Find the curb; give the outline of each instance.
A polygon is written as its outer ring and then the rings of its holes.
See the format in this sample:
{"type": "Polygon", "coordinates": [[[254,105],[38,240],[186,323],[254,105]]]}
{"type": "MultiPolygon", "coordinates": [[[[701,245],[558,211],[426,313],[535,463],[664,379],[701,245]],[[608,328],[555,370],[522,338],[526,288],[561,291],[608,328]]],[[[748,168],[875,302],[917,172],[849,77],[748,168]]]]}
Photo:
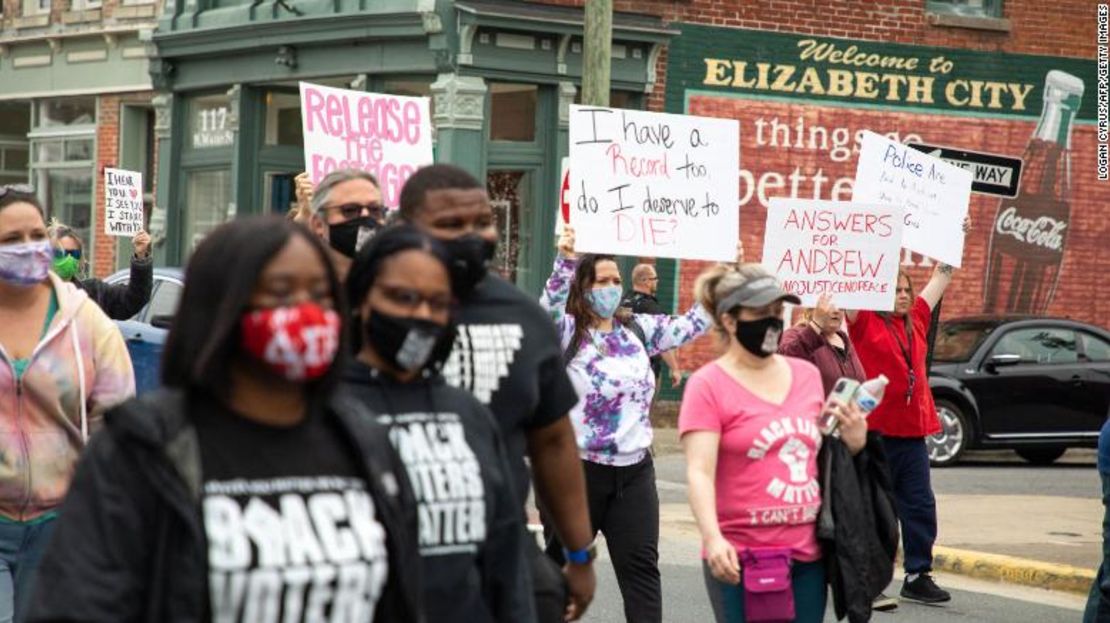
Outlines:
{"type": "Polygon", "coordinates": [[[935,570],[977,578],[1086,595],[1095,577],[1094,570],[997,554],[935,546],[933,550],[935,570]]]}

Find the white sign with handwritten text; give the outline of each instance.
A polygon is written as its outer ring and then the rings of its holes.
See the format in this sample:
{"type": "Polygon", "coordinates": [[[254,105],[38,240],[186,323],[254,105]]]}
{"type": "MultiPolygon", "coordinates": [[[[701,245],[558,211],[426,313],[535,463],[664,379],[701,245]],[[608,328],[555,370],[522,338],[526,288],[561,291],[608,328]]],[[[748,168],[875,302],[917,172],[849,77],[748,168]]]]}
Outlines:
{"type": "Polygon", "coordinates": [[[104,230],[107,235],[121,237],[132,237],[141,232],[144,226],[143,187],[142,173],[138,172],[112,168],[105,168],[105,207],[104,230]]]}
{"type": "Polygon", "coordinates": [[[961,266],[964,243],[963,223],[967,215],[973,175],[967,171],[870,131],[864,131],[858,162],[852,201],[858,203],[885,204],[899,206],[905,209],[902,246],[957,268],[961,266]]]}
{"type": "Polygon", "coordinates": [[[739,232],[739,122],[732,120],[573,105],[570,112],[569,148],[570,160],[570,222],[575,228],[577,251],[622,255],[729,261],[734,260],[739,232]]]}

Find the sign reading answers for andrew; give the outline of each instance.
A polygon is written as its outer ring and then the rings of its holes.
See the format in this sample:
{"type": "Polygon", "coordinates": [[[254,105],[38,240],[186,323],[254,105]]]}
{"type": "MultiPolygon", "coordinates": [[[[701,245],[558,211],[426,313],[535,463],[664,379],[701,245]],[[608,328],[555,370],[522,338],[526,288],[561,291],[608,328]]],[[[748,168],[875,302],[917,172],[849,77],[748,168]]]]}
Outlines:
{"type": "Polygon", "coordinates": [[[971,172],[973,176],[971,191],[977,193],[1009,197],[1014,197],[1018,194],[1020,179],[1023,163],[1022,159],[981,152],[973,152],[951,147],[945,147],[922,144],[908,143],[909,147],[942,160],[954,166],[971,172]]]}

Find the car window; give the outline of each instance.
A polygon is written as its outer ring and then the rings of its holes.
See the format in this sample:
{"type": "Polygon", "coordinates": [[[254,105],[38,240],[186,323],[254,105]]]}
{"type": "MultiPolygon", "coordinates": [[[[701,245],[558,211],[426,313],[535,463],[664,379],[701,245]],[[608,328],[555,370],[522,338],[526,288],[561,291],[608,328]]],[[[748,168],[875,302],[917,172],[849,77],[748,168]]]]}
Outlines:
{"type": "Polygon", "coordinates": [[[1040,364],[1073,363],[1078,362],[1076,334],[1071,329],[1036,327],[1019,329],[1006,333],[993,348],[992,356],[1005,354],[1010,355],[1017,355],[1021,357],[1021,363],[1040,364]]]}
{"type": "Polygon", "coordinates": [[[178,304],[181,294],[182,286],[175,282],[167,280],[160,280],[159,284],[152,297],[150,304],[150,309],[147,316],[148,322],[159,316],[171,316],[175,315],[178,304]]]}
{"type": "Polygon", "coordinates": [[[943,323],[937,331],[933,359],[938,362],[962,362],[970,360],[973,354],[987,337],[996,327],[996,323],[972,322],[943,323]]]}
{"type": "Polygon", "coordinates": [[[1084,352],[1086,357],[1089,361],[1102,362],[1110,361],[1110,343],[1092,334],[1081,332],[1080,334],[1083,344],[1084,352]]]}

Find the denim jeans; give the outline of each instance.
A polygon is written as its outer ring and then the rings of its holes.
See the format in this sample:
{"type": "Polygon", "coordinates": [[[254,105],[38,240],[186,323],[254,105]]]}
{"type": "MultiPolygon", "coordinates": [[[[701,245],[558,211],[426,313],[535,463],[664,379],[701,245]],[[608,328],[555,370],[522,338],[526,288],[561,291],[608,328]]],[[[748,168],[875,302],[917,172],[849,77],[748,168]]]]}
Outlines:
{"type": "Polygon", "coordinates": [[[54,528],[56,517],[28,524],[0,522],[0,623],[8,623],[22,619],[23,610],[30,597],[37,569],[54,528]]]}
{"type": "MultiPolygon", "coordinates": [[[[791,571],[791,579],[795,608],[795,623],[819,623],[824,620],[827,598],[824,563],[819,560],[814,562],[806,563],[794,561],[791,571]]],[[[708,564],[703,560],[703,574],[710,600],[717,623],[745,623],[743,581],[738,585],[733,585],[722,582],[713,577],[708,564]]]]}

